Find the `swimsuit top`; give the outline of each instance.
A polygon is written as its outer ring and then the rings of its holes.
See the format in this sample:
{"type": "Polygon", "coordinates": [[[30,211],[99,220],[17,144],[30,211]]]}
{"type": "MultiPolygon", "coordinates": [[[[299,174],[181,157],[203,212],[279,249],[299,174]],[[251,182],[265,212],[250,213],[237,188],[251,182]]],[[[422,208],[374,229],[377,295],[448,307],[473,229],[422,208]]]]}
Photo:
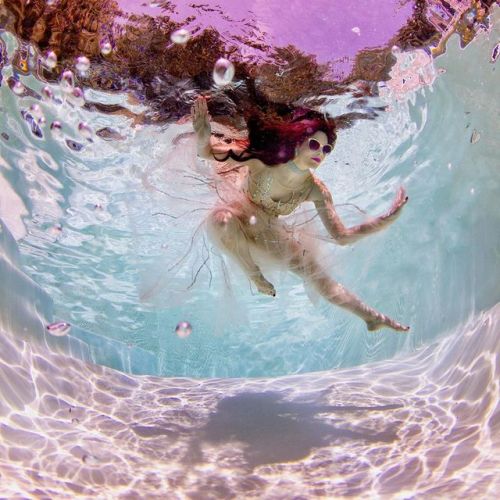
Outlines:
{"type": "Polygon", "coordinates": [[[256,173],[248,174],[246,192],[251,201],[263,209],[267,214],[272,216],[289,215],[308,197],[309,193],[312,188],[312,183],[309,187],[305,184],[310,184],[310,178],[296,191],[291,191],[290,199],[285,202],[280,200],[276,201],[270,195],[273,182],[280,184],[273,176],[269,166],[256,173]]]}

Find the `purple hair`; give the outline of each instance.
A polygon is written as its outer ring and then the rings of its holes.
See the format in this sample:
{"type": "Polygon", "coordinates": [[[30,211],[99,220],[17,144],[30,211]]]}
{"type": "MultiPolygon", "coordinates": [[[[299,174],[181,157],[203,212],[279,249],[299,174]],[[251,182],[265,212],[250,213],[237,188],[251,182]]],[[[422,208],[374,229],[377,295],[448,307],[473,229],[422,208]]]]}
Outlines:
{"type": "Polygon", "coordinates": [[[309,137],[320,131],[325,133],[329,144],[333,146],[336,140],[336,130],[335,121],[331,118],[326,118],[317,112],[306,110],[296,110],[291,120],[275,119],[265,120],[258,116],[252,116],[247,122],[248,132],[248,147],[239,155],[230,150],[225,158],[218,161],[226,161],[229,157],[240,162],[252,159],[258,159],[266,165],[271,166],[286,163],[295,157],[297,147],[309,137]]]}

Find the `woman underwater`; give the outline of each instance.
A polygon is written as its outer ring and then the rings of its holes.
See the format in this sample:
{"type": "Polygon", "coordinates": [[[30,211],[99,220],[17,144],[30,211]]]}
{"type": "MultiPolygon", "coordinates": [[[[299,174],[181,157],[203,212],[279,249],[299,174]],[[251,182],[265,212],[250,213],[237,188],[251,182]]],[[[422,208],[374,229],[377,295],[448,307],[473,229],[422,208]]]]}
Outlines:
{"type": "Polygon", "coordinates": [[[336,212],[331,194],[323,182],[312,173],[333,150],[336,140],[335,121],[313,111],[306,112],[297,118],[288,121],[264,122],[255,118],[248,120],[248,145],[240,151],[215,148],[211,141],[211,127],[206,98],[198,97],[192,108],[192,119],[197,141],[198,157],[225,162],[228,171],[246,167],[246,178],[240,195],[220,203],[208,216],[209,234],[221,249],[235,259],[260,292],[272,296],[277,295],[274,286],[265,278],[258,263],[263,258],[280,262],[310,285],[327,300],[354,313],[366,322],[368,330],[373,331],[385,327],[406,332],[410,329],[363,303],[359,298],[334,280],[323,270],[314,248],[297,230],[293,230],[279,217],[290,214],[304,202],[313,202],[325,228],[336,243],[345,245],[386,228],[397,218],[408,199],[404,189],[400,188],[390,209],[383,215],[354,227],[345,227],[336,212]]]}

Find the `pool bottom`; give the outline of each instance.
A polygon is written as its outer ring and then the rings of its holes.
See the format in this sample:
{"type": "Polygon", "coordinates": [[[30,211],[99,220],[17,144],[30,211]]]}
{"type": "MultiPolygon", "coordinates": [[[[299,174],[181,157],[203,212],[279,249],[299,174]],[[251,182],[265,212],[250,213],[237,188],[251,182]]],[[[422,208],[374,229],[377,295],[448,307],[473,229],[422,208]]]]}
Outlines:
{"type": "Polygon", "coordinates": [[[406,358],[396,359],[344,370],[267,379],[222,379],[200,380],[129,375],[50,351],[37,342],[26,343],[5,330],[0,336],[0,492],[4,495],[68,498],[96,495],[100,498],[178,498],[287,498],[299,494],[333,497],[346,496],[367,497],[400,493],[464,497],[489,497],[500,487],[499,391],[500,309],[498,304],[440,341],[406,358]]]}

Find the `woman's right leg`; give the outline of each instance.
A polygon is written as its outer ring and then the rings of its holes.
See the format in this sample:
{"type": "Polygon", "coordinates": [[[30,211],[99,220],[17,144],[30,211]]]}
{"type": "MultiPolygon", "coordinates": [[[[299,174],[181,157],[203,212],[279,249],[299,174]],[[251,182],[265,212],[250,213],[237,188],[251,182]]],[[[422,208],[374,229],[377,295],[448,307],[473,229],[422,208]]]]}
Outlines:
{"type": "Polygon", "coordinates": [[[226,208],[217,208],[209,216],[208,220],[209,232],[212,237],[218,245],[237,261],[248,277],[256,286],[261,293],[272,296],[276,295],[275,287],[263,276],[261,270],[255,262],[250,252],[250,245],[242,226],[242,223],[236,214],[226,208]]]}

